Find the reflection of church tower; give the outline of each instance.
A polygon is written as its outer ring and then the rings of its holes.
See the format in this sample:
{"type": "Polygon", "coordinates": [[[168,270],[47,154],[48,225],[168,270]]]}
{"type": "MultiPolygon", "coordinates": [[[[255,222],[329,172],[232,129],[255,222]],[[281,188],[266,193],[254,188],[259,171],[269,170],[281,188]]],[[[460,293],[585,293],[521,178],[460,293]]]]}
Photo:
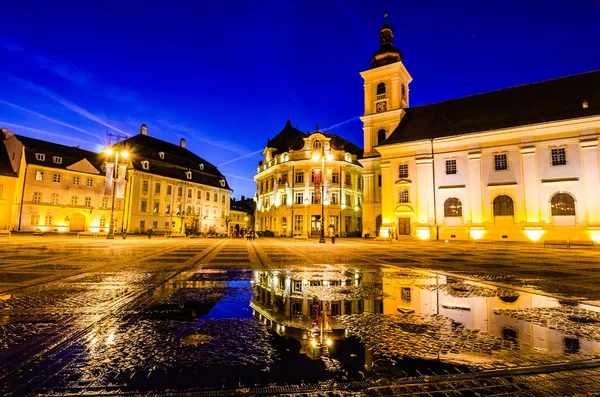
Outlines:
{"type": "MultiPolygon", "coordinates": [[[[364,144],[364,158],[360,161],[363,166],[364,190],[363,219],[363,233],[374,236],[379,234],[379,228],[382,224],[381,213],[381,169],[380,158],[377,148],[396,128],[404,114],[404,108],[409,107],[409,93],[408,84],[413,80],[403,64],[403,57],[399,49],[393,46],[394,31],[387,22],[387,13],[384,18],[384,24],[379,33],[380,47],[376,50],[371,59],[372,68],[366,70],[360,73],[364,80],[364,116],[360,117],[363,122],[364,144]]],[[[383,220],[385,224],[391,220],[383,220]]]]}

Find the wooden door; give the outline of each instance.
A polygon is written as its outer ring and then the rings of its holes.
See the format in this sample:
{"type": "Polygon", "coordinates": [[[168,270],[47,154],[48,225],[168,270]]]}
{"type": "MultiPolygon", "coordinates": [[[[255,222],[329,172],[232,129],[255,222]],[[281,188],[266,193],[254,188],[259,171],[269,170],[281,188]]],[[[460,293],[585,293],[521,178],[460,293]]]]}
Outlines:
{"type": "Polygon", "coordinates": [[[399,222],[398,233],[400,235],[410,235],[410,218],[399,218],[399,222]]]}
{"type": "Polygon", "coordinates": [[[72,215],[70,222],[70,231],[72,232],[76,232],[85,231],[86,229],[86,220],[85,215],[84,215],[80,213],[77,213],[72,215]]]}

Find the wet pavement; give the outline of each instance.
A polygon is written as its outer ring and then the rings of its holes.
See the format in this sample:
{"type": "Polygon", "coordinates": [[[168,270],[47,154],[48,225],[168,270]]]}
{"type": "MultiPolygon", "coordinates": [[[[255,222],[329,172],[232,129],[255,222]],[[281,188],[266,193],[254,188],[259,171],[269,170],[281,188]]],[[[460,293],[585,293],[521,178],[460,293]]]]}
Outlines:
{"type": "Polygon", "coordinates": [[[111,241],[24,237],[6,239],[0,250],[0,395],[125,395],[141,393],[168,395],[522,395],[588,395],[600,391],[600,274],[600,249],[547,249],[533,245],[480,246],[468,243],[398,241],[393,243],[340,238],[335,245],[267,238],[251,242],[237,239],[157,240],[130,239],[111,241]]]}

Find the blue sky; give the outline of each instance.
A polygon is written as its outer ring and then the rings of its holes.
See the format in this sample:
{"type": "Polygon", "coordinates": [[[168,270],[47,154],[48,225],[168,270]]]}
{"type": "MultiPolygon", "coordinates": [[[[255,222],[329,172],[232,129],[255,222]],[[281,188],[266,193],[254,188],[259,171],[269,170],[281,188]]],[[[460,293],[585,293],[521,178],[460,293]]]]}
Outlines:
{"type": "Polygon", "coordinates": [[[303,131],[313,130],[316,124],[344,137],[362,146],[361,114],[363,110],[362,80],[358,73],[368,67],[386,10],[395,33],[394,44],[403,52],[405,64],[414,79],[411,87],[411,107],[443,100],[571,74],[600,69],[598,35],[600,0],[554,1],[529,0],[485,1],[331,1],[321,0],[256,2],[246,1],[112,1],[92,2],[2,2],[0,39],[0,126],[21,134],[97,150],[107,143],[106,132],[136,135],[142,122],[148,125],[149,134],[176,144],[182,136],[187,139],[188,148],[216,165],[227,177],[236,197],[252,195],[255,187],[252,178],[263,147],[290,119],[303,131]]]}

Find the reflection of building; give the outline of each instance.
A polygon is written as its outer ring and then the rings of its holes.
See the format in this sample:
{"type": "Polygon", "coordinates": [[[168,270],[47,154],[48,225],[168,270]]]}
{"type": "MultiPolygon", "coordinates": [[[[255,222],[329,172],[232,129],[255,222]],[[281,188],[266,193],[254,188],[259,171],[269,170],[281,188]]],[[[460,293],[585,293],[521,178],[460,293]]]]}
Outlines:
{"type": "MultiPolygon", "coordinates": [[[[7,193],[16,201],[5,207],[10,215],[9,229],[46,232],[51,231],[108,231],[112,201],[104,195],[104,186],[105,180],[103,171],[104,157],[100,154],[72,147],[16,135],[3,129],[4,143],[9,154],[12,169],[18,172],[18,181],[11,185],[7,184],[7,193]]],[[[117,199],[115,207],[115,216],[117,227],[122,223],[122,201],[117,199]]],[[[7,214],[3,212],[2,218],[7,218],[7,214]]]]}
{"type": "Polygon", "coordinates": [[[125,227],[129,232],[143,231],[150,228],[156,231],[177,232],[196,231],[204,233],[215,232],[225,232],[225,220],[229,213],[230,195],[231,191],[224,176],[214,166],[187,149],[185,139],[181,139],[179,146],[148,136],[146,125],[142,125],[140,134],[119,143],[116,147],[123,147],[131,153],[131,162],[128,171],[128,185],[126,195],[126,215],[127,221],[125,227]]]}
{"type": "Polygon", "coordinates": [[[408,86],[412,79],[404,66],[402,54],[392,45],[393,31],[386,21],[379,35],[381,45],[371,60],[372,68],[362,72],[365,92],[364,137],[365,158],[361,162],[364,167],[365,189],[364,232],[375,229],[386,236],[390,230],[421,238],[460,239],[479,238],[516,240],[545,238],[554,239],[600,240],[600,203],[598,199],[600,180],[598,141],[600,126],[600,70],[417,107],[410,107],[408,86]]]}
{"type": "Polygon", "coordinates": [[[328,227],[333,227],[334,233],[339,236],[359,234],[362,226],[362,168],[356,159],[362,156],[362,150],[353,144],[336,135],[318,132],[306,134],[295,128],[288,121],[284,129],[268,142],[264,150],[264,161],[260,162],[254,179],[257,183],[257,193],[256,222],[258,231],[271,231],[278,235],[286,236],[301,235],[320,235],[322,210],[321,199],[325,205],[324,212],[326,235],[330,234],[328,227]],[[323,165],[325,173],[322,177],[321,170],[323,165]],[[313,159],[316,154],[320,159],[313,159]],[[324,197],[320,198],[323,191],[324,197]]]}
{"type": "Polygon", "coordinates": [[[249,231],[254,231],[254,216],[256,204],[252,198],[247,199],[242,195],[241,200],[237,201],[233,198],[231,200],[229,222],[229,227],[233,234],[234,235],[243,235],[249,231]]]}

